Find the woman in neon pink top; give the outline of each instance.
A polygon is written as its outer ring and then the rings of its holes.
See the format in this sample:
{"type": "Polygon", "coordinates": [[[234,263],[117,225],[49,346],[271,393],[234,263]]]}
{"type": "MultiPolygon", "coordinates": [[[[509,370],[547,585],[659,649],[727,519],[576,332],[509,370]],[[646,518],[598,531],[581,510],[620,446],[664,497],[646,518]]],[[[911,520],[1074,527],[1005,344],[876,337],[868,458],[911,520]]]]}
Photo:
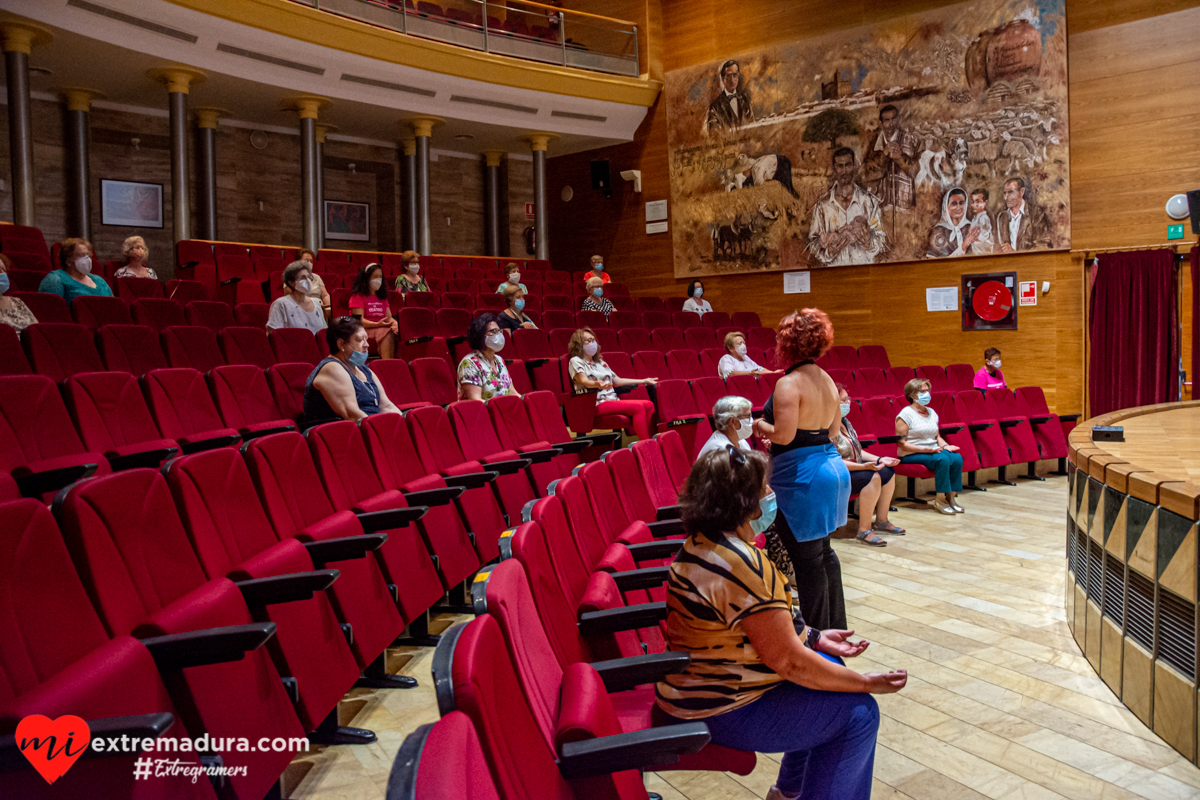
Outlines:
{"type": "Polygon", "coordinates": [[[398,325],[390,312],[387,291],[383,284],[383,270],[378,263],[369,263],[360,269],[351,287],[353,293],[348,302],[350,313],[361,321],[368,335],[370,349],[376,351],[381,358],[386,359],[394,358],[398,331],[398,325]]]}
{"type": "Polygon", "coordinates": [[[985,366],[974,375],[973,388],[984,390],[999,388],[1006,388],[1007,385],[1003,374],[1000,369],[1001,363],[1000,351],[995,348],[986,348],[985,353],[985,366]]]}

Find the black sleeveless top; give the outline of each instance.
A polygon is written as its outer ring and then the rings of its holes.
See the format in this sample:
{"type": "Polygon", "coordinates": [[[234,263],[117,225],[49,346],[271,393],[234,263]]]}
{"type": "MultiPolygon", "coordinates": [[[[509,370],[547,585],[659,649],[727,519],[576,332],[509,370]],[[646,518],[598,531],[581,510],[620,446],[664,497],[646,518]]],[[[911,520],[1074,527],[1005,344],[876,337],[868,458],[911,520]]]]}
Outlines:
{"type": "Polygon", "coordinates": [[[339,360],[331,356],[324,359],[317,365],[306,381],[303,396],[303,415],[306,426],[342,419],[333,410],[321,392],[313,386],[315,378],[322,368],[331,362],[339,364],[349,375],[354,389],[356,402],[361,410],[368,415],[380,414],[379,393],[374,381],[371,370],[365,366],[359,368],[368,376],[365,382],[358,379],[351,368],[339,360]]]}
{"type": "MultiPolygon", "coordinates": [[[[774,456],[799,448],[831,444],[828,429],[804,430],[798,428],[792,441],[786,445],[782,445],[772,442],[770,446],[770,454],[774,456]]],[[[764,405],[762,418],[768,423],[774,425],[775,421],[773,411],[773,392],[764,405]]],[[[815,363],[812,359],[795,363],[785,371],[785,375],[802,366],[815,363]]]]}

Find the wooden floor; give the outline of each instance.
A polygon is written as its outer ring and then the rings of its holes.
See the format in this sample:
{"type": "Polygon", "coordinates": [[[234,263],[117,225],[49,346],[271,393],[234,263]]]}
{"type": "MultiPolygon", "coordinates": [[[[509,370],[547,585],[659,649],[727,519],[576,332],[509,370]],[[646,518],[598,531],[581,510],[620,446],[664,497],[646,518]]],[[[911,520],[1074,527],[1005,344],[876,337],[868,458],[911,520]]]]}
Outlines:
{"type": "MultiPolygon", "coordinates": [[[[893,516],[910,534],[891,538],[888,548],[869,548],[849,539],[834,543],[841,559],[851,626],[873,645],[850,665],[864,671],[905,667],[909,683],[900,693],[879,698],[883,714],[876,760],[874,798],[929,800],[1045,798],[1200,798],[1200,773],[1141,724],[1106,688],[1079,651],[1067,627],[1063,611],[1065,478],[1052,476],[1044,483],[1027,482],[963,496],[966,514],[947,518],[930,510],[903,508],[893,516]]],[[[375,729],[380,741],[372,746],[327,748],[294,761],[287,797],[319,800],[383,798],[393,758],[407,732],[438,717],[428,673],[432,650],[420,650],[402,670],[422,680],[415,690],[374,692],[357,690],[355,724],[375,729]]],[[[669,800],[751,800],[765,797],[778,769],[778,756],[760,755],[757,771],[746,777],[700,772],[664,772],[647,776],[647,786],[669,800]]]]}

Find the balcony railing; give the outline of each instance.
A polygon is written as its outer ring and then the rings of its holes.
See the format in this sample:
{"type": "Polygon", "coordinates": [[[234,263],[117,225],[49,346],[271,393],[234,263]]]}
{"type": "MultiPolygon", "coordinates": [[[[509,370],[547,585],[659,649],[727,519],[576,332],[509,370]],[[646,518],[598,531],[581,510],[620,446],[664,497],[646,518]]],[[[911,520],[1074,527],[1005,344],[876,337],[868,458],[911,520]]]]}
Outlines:
{"type": "Polygon", "coordinates": [[[638,54],[638,29],[633,22],[563,9],[524,0],[451,0],[455,4],[443,6],[428,0],[292,0],[307,6],[414,36],[507,56],[606,73],[637,77],[640,73],[638,54]]]}

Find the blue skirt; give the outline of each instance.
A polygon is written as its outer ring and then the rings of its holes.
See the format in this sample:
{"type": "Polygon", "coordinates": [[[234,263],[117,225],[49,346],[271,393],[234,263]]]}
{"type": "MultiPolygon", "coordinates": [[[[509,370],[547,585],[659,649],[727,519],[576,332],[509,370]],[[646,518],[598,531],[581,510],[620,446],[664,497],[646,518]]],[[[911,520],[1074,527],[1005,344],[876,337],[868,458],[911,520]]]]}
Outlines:
{"type": "Polygon", "coordinates": [[[831,443],[794,449],[773,457],[770,484],[776,495],[778,509],[784,516],[796,540],[802,542],[823,538],[846,523],[850,488],[850,473],[836,449],[831,443]]]}

